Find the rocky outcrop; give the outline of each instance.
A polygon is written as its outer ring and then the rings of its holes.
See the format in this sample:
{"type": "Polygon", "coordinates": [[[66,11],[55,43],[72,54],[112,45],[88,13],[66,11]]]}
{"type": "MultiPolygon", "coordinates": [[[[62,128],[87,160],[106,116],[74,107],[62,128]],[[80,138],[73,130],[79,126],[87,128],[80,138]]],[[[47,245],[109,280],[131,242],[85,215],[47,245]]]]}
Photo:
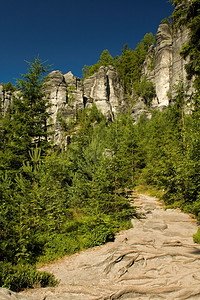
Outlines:
{"type": "Polygon", "coordinates": [[[12,93],[9,91],[5,91],[2,84],[1,86],[0,84],[0,95],[1,107],[1,111],[3,115],[4,116],[10,104],[11,105],[12,103],[12,93]]]}
{"type": "Polygon", "coordinates": [[[185,65],[188,63],[188,59],[183,59],[179,54],[182,48],[182,46],[186,44],[189,39],[189,30],[185,28],[186,29],[182,30],[174,31],[172,37],[173,44],[172,45],[172,52],[171,71],[171,75],[170,82],[172,98],[174,95],[174,90],[173,88],[181,78],[182,81],[183,79],[184,85],[189,94],[191,94],[193,90],[192,83],[193,85],[193,80],[188,80],[187,78],[187,74],[185,69],[185,65]]]}
{"type": "MultiPolygon", "coordinates": [[[[123,112],[131,102],[126,98],[116,70],[113,66],[102,66],[94,75],[84,80],[81,80],[73,75],[71,71],[63,75],[61,71],[54,71],[49,74],[47,78],[46,94],[49,100],[52,105],[50,109],[51,115],[51,122],[54,128],[54,134],[52,138],[56,144],[66,143],[64,131],[62,128],[71,118],[76,119],[77,115],[77,111],[82,110],[86,107],[91,107],[94,102],[98,109],[105,115],[108,120],[113,120],[116,113],[123,112]]],[[[192,81],[188,81],[186,74],[185,67],[186,61],[179,54],[182,47],[189,39],[189,33],[187,29],[175,31],[169,24],[161,24],[158,29],[156,36],[156,47],[152,46],[149,50],[142,68],[142,77],[153,82],[156,93],[151,105],[147,106],[145,100],[140,97],[135,97],[131,104],[133,118],[136,122],[142,113],[146,113],[149,118],[151,117],[151,108],[158,107],[160,110],[166,107],[175,95],[174,85],[181,79],[184,81],[185,86],[191,95],[193,90],[192,85],[192,81]]],[[[0,85],[0,98],[2,102],[2,113],[5,114],[9,105],[12,101],[11,92],[4,90],[2,85],[0,85]]]]}
{"type": "Polygon", "coordinates": [[[190,95],[193,90],[192,85],[192,81],[187,80],[187,73],[186,75],[185,65],[189,62],[181,57],[180,52],[183,45],[188,41],[189,37],[189,32],[187,29],[177,30],[173,29],[170,25],[166,24],[161,24],[158,29],[156,36],[156,48],[150,48],[148,54],[144,63],[142,72],[144,77],[153,82],[155,87],[156,93],[156,97],[153,99],[152,106],[155,107],[163,108],[169,105],[170,99],[175,96],[175,90],[174,86],[178,84],[179,80],[183,80],[185,87],[188,91],[190,95]]]}
{"type": "Polygon", "coordinates": [[[170,27],[166,24],[161,24],[158,29],[156,36],[155,62],[155,66],[154,70],[155,76],[154,81],[156,92],[158,104],[158,106],[167,106],[169,103],[169,101],[167,93],[169,92],[170,88],[170,73],[172,57],[172,38],[171,31],[170,27]]]}
{"type": "Polygon", "coordinates": [[[95,102],[97,108],[101,110],[104,115],[109,119],[113,119],[114,115],[122,110],[125,103],[124,100],[124,94],[123,89],[120,83],[119,77],[115,68],[111,66],[107,67],[102,66],[97,73],[90,77],[84,80],[83,84],[84,90],[84,97],[86,106],[90,106],[90,103],[95,102]]]}
{"type": "Polygon", "coordinates": [[[126,104],[123,89],[120,83],[119,77],[115,68],[111,66],[106,67],[102,66],[97,73],[83,81],[76,77],[70,72],[64,75],[59,71],[53,71],[48,75],[47,82],[46,93],[52,106],[50,110],[51,112],[51,121],[54,126],[54,135],[53,140],[58,144],[66,142],[63,134],[62,133],[62,125],[61,118],[65,122],[69,121],[70,117],[76,119],[77,111],[87,107],[91,107],[92,103],[95,103],[97,107],[108,119],[113,120],[115,114],[122,111],[126,104]]]}
{"type": "Polygon", "coordinates": [[[61,124],[62,124],[61,120],[64,119],[67,123],[67,120],[68,122],[70,117],[75,117],[75,111],[69,102],[67,87],[68,87],[66,83],[65,78],[62,73],[61,71],[52,71],[48,76],[46,84],[46,94],[49,99],[49,101],[52,105],[50,109],[51,116],[50,121],[51,125],[53,125],[53,130],[54,132],[52,138],[56,144],[66,143],[63,140],[64,137],[62,133],[62,128],[61,124]]]}
{"type": "MultiPolygon", "coordinates": [[[[71,71],[64,75],[59,71],[55,71],[49,74],[49,97],[50,101],[53,105],[52,110],[52,117],[56,132],[54,140],[60,140],[60,128],[59,113],[66,121],[71,117],[75,118],[77,110],[89,107],[94,103],[97,107],[109,120],[113,120],[115,114],[123,111],[129,101],[125,99],[124,91],[120,83],[119,77],[115,68],[111,66],[107,67],[102,66],[94,75],[82,81],[78,78],[74,77],[71,71]]],[[[172,26],[168,24],[161,24],[156,34],[156,46],[150,48],[143,66],[142,71],[143,77],[153,82],[155,89],[156,95],[153,100],[151,106],[153,108],[157,107],[162,109],[169,105],[170,100],[175,96],[175,91],[174,86],[181,79],[184,81],[185,87],[189,87],[190,93],[192,92],[192,82],[187,80],[185,68],[186,61],[179,54],[182,47],[189,39],[189,34],[188,30],[173,30],[172,26]]],[[[140,96],[132,106],[132,112],[134,120],[137,121],[140,115],[145,112],[150,119],[151,115],[150,108],[146,106],[145,102],[140,96]]]]}

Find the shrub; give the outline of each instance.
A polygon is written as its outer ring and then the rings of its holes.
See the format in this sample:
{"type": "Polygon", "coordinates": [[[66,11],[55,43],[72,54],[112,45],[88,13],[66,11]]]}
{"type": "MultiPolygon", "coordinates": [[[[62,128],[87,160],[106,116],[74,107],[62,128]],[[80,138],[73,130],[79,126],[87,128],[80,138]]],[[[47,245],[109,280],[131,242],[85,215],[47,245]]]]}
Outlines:
{"type": "Polygon", "coordinates": [[[150,106],[150,105],[152,101],[155,96],[156,95],[154,86],[152,82],[145,79],[144,79],[136,84],[135,83],[135,88],[134,88],[137,95],[138,95],[144,99],[146,104],[150,106]]]}
{"type": "Polygon", "coordinates": [[[0,262],[0,284],[1,286],[17,292],[26,288],[42,287],[51,286],[55,286],[58,282],[55,278],[53,274],[50,274],[46,272],[40,272],[36,270],[34,266],[30,265],[23,265],[17,264],[19,265],[13,265],[9,263],[0,262]]]}
{"type": "Polygon", "coordinates": [[[193,235],[193,238],[194,242],[200,244],[200,228],[199,228],[196,234],[193,235]]]}

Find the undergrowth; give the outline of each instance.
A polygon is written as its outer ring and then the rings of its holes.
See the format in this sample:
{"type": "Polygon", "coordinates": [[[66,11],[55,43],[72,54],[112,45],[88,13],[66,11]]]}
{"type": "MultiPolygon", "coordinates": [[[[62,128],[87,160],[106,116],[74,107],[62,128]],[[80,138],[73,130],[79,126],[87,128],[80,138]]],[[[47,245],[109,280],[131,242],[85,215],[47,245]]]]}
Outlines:
{"type": "Polygon", "coordinates": [[[58,284],[58,280],[56,280],[53,274],[50,274],[46,272],[40,272],[36,270],[34,266],[28,264],[22,265],[21,264],[13,265],[9,263],[0,262],[0,285],[3,287],[10,289],[10,290],[18,292],[26,288],[42,287],[51,286],[55,286],[58,284]]]}

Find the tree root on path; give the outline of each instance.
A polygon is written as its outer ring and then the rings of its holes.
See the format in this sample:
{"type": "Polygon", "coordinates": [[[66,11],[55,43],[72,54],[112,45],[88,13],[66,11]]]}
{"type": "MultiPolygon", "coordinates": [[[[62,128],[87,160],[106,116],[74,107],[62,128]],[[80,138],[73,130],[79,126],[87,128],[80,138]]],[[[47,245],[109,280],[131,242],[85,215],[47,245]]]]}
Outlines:
{"type": "Polygon", "coordinates": [[[131,259],[127,265],[119,270],[120,274],[121,273],[119,277],[121,277],[126,273],[127,273],[129,268],[134,264],[136,260],[139,256],[139,254],[138,254],[133,258],[131,259]]]}
{"type": "MultiPolygon", "coordinates": [[[[119,256],[107,266],[106,267],[104,270],[104,271],[107,275],[111,270],[114,265],[122,261],[124,257],[128,255],[128,254],[135,253],[137,252],[134,250],[131,251],[127,252],[122,254],[119,256]]],[[[133,260],[135,261],[135,260],[139,255],[138,253],[137,257],[133,260]]],[[[132,264],[130,265],[133,265],[133,261],[132,264]]]]}
{"type": "Polygon", "coordinates": [[[155,294],[160,296],[161,294],[168,293],[176,292],[176,291],[180,290],[180,287],[175,286],[169,287],[164,287],[160,286],[158,287],[128,287],[124,289],[112,294],[105,298],[104,299],[104,300],[108,300],[109,299],[114,300],[118,299],[124,295],[127,294],[133,293],[146,295],[149,294],[155,294]]]}
{"type": "Polygon", "coordinates": [[[138,280],[154,280],[158,277],[157,276],[149,275],[141,275],[141,276],[136,274],[135,277],[132,275],[127,274],[127,275],[120,279],[119,281],[121,282],[125,281],[138,280]]]}
{"type": "Polygon", "coordinates": [[[197,244],[197,246],[196,246],[188,244],[185,244],[180,241],[176,240],[178,241],[174,241],[170,242],[172,241],[167,242],[163,242],[163,247],[177,247],[181,246],[179,247],[193,248],[197,250],[200,250],[200,249],[197,244]]]}

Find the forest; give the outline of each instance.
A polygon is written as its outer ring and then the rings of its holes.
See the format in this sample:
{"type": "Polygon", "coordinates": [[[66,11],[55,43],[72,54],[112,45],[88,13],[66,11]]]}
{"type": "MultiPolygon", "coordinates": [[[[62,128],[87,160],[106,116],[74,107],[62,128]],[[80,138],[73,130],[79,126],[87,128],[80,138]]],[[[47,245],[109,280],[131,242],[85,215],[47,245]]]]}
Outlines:
{"type": "MultiPolygon", "coordinates": [[[[113,122],[109,122],[95,105],[78,112],[78,117],[66,126],[66,134],[73,132],[72,138],[67,147],[57,148],[50,139],[53,129],[49,122],[51,105],[48,101],[44,89],[49,68],[38,58],[28,64],[28,72],[13,86],[9,83],[3,84],[4,90],[13,92],[12,103],[5,114],[0,113],[0,285],[16,292],[28,287],[43,286],[55,286],[57,282],[53,275],[37,271],[37,266],[49,262],[65,255],[70,254],[114,240],[115,235],[119,230],[131,228],[131,218],[137,217],[135,207],[129,203],[126,190],[141,186],[156,190],[158,195],[163,198],[167,207],[180,208],[185,212],[193,214],[200,221],[200,70],[199,62],[200,54],[200,0],[193,0],[189,6],[182,0],[177,0],[172,2],[176,8],[171,17],[173,27],[187,26],[190,30],[190,39],[181,52],[182,57],[189,59],[186,69],[189,78],[194,78],[194,91],[192,98],[188,96],[182,80],[174,87],[175,96],[165,111],[153,110],[150,121],[143,113],[136,125],[133,121],[130,111],[116,115],[113,122]],[[190,114],[185,112],[189,104],[190,114]]],[[[83,78],[92,75],[102,65],[112,65],[116,67],[127,96],[130,100],[139,95],[145,96],[149,105],[155,92],[152,83],[141,79],[141,68],[149,47],[155,43],[153,34],[146,34],[134,51],[125,44],[121,56],[113,58],[105,49],[96,65],[83,67],[83,78]]],[[[194,237],[195,242],[200,243],[200,230],[194,237]]]]}

